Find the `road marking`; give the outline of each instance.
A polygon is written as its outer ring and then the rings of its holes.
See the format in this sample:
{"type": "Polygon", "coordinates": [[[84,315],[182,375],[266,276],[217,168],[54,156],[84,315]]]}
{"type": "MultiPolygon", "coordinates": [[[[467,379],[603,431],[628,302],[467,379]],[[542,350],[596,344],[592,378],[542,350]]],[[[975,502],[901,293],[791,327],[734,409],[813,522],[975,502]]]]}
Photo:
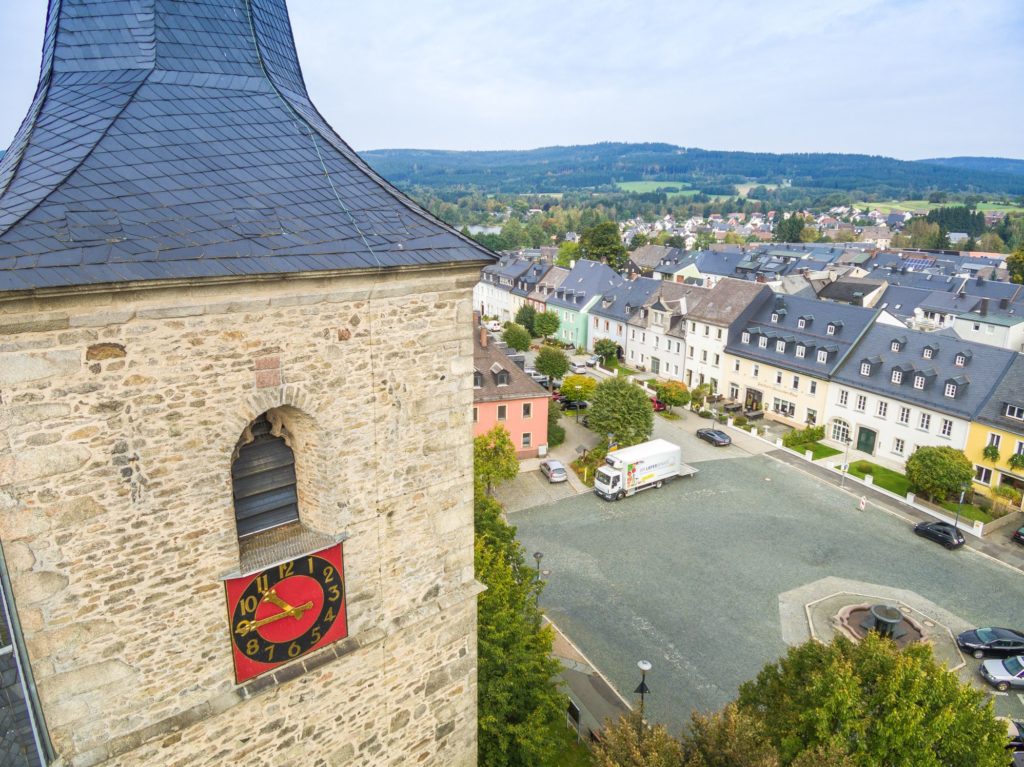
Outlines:
{"type": "Polygon", "coordinates": [[[1020,701],[1023,706],[1024,704],[1024,694],[1020,693],[1016,694],[1020,701]]]}
{"type": "Polygon", "coordinates": [[[1006,692],[1002,692],[994,690],[989,690],[988,693],[994,696],[1001,696],[1008,697],[1010,693],[1006,692]]]}

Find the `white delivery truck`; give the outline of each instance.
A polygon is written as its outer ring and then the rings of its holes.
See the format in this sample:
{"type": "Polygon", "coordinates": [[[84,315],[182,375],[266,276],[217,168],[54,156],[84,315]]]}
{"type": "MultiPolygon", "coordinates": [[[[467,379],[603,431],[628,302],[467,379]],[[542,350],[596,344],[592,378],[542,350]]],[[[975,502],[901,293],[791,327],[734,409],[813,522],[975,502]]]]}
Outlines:
{"type": "Polygon", "coordinates": [[[660,487],[665,482],[679,476],[690,476],[697,473],[697,469],[681,462],[681,447],[662,439],[656,439],[638,445],[611,452],[606,456],[605,464],[599,467],[595,474],[595,492],[607,500],[617,500],[651,487],[660,487]]]}

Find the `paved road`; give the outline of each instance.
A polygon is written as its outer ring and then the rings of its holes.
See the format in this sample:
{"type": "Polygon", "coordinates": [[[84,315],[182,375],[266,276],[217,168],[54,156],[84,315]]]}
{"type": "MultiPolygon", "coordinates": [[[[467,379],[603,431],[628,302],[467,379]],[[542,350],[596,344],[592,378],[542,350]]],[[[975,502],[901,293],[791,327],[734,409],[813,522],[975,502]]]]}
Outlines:
{"type": "MultiPolygon", "coordinates": [[[[738,447],[713,449],[685,434],[677,437],[687,459],[701,470],[697,476],[611,504],[587,493],[511,516],[527,552],[542,551],[549,581],[541,605],[621,691],[628,693],[638,684],[637,659],[651,660],[649,714],[677,728],[693,708],[716,709],[735,696],[739,683],[754,676],[764,663],[784,653],[778,602],[779,594],[829,576],[913,590],[973,624],[1019,625],[1024,591],[1023,575],[968,550],[951,552],[911,534],[909,524],[873,506],[860,513],[854,497],[768,455],[752,455],[738,447]],[[709,451],[716,460],[700,460],[709,451]]],[[[1024,701],[1005,695],[996,701],[1002,711],[1024,718],[1024,701]]],[[[682,427],[696,429],[700,418],[682,427]]]]}

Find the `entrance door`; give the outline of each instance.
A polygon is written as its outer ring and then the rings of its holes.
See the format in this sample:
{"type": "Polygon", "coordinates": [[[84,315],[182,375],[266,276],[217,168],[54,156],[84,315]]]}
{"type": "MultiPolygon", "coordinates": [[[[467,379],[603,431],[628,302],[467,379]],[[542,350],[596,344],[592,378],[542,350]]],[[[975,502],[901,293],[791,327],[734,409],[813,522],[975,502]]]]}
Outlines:
{"type": "Polygon", "coordinates": [[[877,435],[875,431],[863,427],[859,427],[858,434],[857,445],[856,449],[861,452],[873,455],[877,435]]]}
{"type": "Polygon", "coordinates": [[[747,387],[744,405],[746,410],[755,410],[760,408],[762,401],[762,393],[758,390],[747,387]]]}

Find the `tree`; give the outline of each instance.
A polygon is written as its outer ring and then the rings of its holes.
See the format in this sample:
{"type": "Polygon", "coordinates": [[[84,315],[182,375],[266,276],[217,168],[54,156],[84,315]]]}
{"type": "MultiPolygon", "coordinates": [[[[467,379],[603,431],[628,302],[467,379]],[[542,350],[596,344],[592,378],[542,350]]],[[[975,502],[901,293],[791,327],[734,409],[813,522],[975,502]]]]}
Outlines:
{"type": "Polygon", "coordinates": [[[533,324],[533,328],[535,333],[545,339],[557,332],[560,326],[560,320],[557,312],[551,310],[535,314],[533,324]]]}
{"type": "Polygon", "coordinates": [[[621,241],[618,224],[614,222],[603,222],[583,231],[580,238],[580,257],[596,261],[605,261],[613,270],[620,270],[625,266],[627,258],[626,250],[621,241]]]}
{"type": "Polygon", "coordinates": [[[668,408],[671,413],[673,406],[684,406],[690,402],[691,395],[685,384],[679,381],[666,381],[655,384],[655,386],[658,397],[668,408]]]}
{"type": "Polygon", "coordinates": [[[799,241],[805,243],[809,243],[818,241],[820,234],[817,228],[810,226],[804,226],[801,232],[799,241]]]}
{"type": "Polygon", "coordinates": [[[530,333],[531,337],[535,337],[539,334],[535,331],[534,324],[537,313],[533,307],[525,303],[517,312],[514,322],[526,329],[530,333]]]}
{"type": "Polygon", "coordinates": [[[538,352],[535,359],[535,366],[538,372],[549,377],[549,387],[552,380],[562,378],[568,370],[569,366],[569,361],[566,355],[562,350],[552,346],[544,345],[538,352]]]}
{"type": "Polygon", "coordinates": [[[785,218],[777,223],[775,230],[775,242],[800,242],[805,223],[805,220],[801,214],[794,213],[785,218]]]}
{"type": "Polygon", "coordinates": [[[707,250],[718,241],[717,240],[713,232],[707,231],[703,231],[697,233],[693,247],[695,251],[707,250]]]}
{"type": "Polygon", "coordinates": [[[1020,284],[1024,281],[1024,244],[1015,250],[1007,259],[1007,266],[1012,282],[1020,284]]]}
{"type": "Polygon", "coordinates": [[[531,341],[530,333],[523,326],[516,323],[511,323],[505,329],[502,335],[502,339],[508,347],[517,351],[524,351],[529,348],[531,341]]]}
{"type": "Polygon", "coordinates": [[[1006,247],[1005,243],[999,235],[993,232],[987,232],[982,235],[976,249],[985,252],[997,252],[999,253],[1006,252],[1006,247]]]}
{"type": "Polygon", "coordinates": [[[649,243],[648,235],[641,233],[636,233],[631,239],[628,248],[629,251],[633,251],[649,243]]]}
{"type": "Polygon", "coordinates": [[[560,390],[563,396],[567,399],[576,401],[583,400],[589,401],[592,397],[597,386],[597,382],[588,376],[584,375],[569,375],[564,379],[560,390]]]}
{"type": "Polygon", "coordinates": [[[865,767],[887,767],[891,765],[912,765],[916,767],[1004,767],[1005,761],[1006,726],[995,718],[992,700],[982,691],[959,681],[956,675],[934,660],[929,644],[915,643],[900,651],[892,641],[871,633],[856,645],[841,635],[827,645],[812,641],[789,649],[785,657],[764,667],[755,680],[740,685],[739,709],[761,721],[783,767],[820,764],[807,756],[808,750],[828,754],[827,764],[843,764],[838,760],[844,753],[865,767]]]}
{"type": "Polygon", "coordinates": [[[606,365],[610,359],[617,359],[618,351],[618,344],[611,339],[603,338],[594,342],[594,353],[601,358],[606,365]]]}
{"type": "Polygon", "coordinates": [[[588,416],[590,428],[600,434],[612,434],[621,448],[646,441],[650,436],[653,426],[653,409],[647,394],[638,386],[620,377],[605,379],[596,386],[588,416]]]}
{"type": "Polygon", "coordinates": [[[662,244],[672,248],[685,249],[686,247],[685,238],[680,235],[674,234],[667,237],[662,244]]]}
{"type": "Polygon", "coordinates": [[[776,750],[768,739],[761,721],[750,714],[740,711],[735,703],[729,703],[719,712],[705,715],[695,711],[691,714],[689,729],[681,738],[682,754],[681,767],[778,767],[779,762],[776,750]]]}
{"type": "Polygon", "coordinates": [[[579,243],[572,241],[565,241],[559,244],[555,265],[566,268],[570,268],[571,263],[579,258],[579,243]]]}
{"type": "Polygon", "coordinates": [[[498,424],[488,432],[474,439],[474,476],[481,484],[487,495],[491,495],[495,483],[515,478],[519,472],[519,464],[514,446],[509,434],[502,425],[498,424]]]}
{"type": "Polygon", "coordinates": [[[942,501],[958,493],[964,485],[970,486],[973,475],[973,466],[962,451],[946,446],[937,447],[927,446],[918,448],[906,461],[906,475],[915,492],[922,493],[932,499],[942,501]]]}
{"type": "Polygon", "coordinates": [[[555,447],[562,444],[565,440],[565,429],[559,422],[561,415],[560,409],[551,403],[548,407],[548,415],[547,419],[548,431],[548,443],[549,447],[555,447]]]}
{"type": "Polygon", "coordinates": [[[648,726],[642,719],[642,714],[637,708],[621,717],[614,723],[607,723],[602,732],[602,739],[594,744],[593,752],[596,765],[600,767],[676,767],[680,766],[681,750],[679,742],[671,736],[664,725],[648,726]]]}
{"type": "Polygon", "coordinates": [[[701,384],[689,391],[690,397],[690,405],[692,410],[696,411],[701,409],[707,397],[712,391],[711,384],[701,384]]]}
{"type": "Polygon", "coordinates": [[[551,655],[554,633],[549,625],[543,624],[536,606],[541,584],[525,561],[521,547],[516,541],[501,545],[478,535],[475,547],[475,576],[487,589],[478,596],[478,763],[490,767],[530,767],[545,763],[558,744],[559,728],[564,727],[566,700],[557,688],[556,679],[561,666],[551,655]]]}

